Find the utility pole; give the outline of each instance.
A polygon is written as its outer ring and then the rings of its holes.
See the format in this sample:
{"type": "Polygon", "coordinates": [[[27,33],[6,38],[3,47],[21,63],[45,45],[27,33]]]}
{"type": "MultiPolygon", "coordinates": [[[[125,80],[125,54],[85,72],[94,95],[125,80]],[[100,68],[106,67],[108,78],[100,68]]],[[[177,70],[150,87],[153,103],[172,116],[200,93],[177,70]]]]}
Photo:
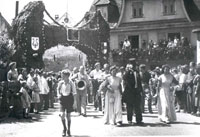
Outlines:
{"type": "Polygon", "coordinates": [[[16,5],[15,14],[15,19],[17,17],[19,8],[19,1],[16,1],[16,5]]]}

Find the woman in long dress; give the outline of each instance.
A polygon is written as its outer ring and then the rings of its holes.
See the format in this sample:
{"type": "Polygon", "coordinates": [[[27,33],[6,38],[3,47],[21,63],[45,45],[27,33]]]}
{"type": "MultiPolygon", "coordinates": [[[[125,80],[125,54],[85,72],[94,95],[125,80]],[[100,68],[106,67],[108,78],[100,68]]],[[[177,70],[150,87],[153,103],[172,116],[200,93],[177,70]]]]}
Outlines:
{"type": "Polygon", "coordinates": [[[173,94],[171,90],[172,83],[177,84],[179,84],[178,83],[170,72],[170,67],[168,65],[164,65],[163,68],[163,72],[164,72],[158,79],[158,90],[157,96],[158,94],[158,118],[163,122],[169,124],[171,122],[177,121],[176,120],[176,116],[174,104],[173,98],[173,94]]]}
{"type": "Polygon", "coordinates": [[[99,91],[103,91],[104,88],[107,88],[105,95],[105,103],[104,118],[104,122],[105,124],[109,124],[113,125],[117,124],[117,126],[120,126],[122,123],[122,111],[121,94],[121,78],[120,78],[116,76],[117,70],[115,66],[113,66],[110,68],[111,76],[107,77],[107,78],[100,86],[99,91]]]}

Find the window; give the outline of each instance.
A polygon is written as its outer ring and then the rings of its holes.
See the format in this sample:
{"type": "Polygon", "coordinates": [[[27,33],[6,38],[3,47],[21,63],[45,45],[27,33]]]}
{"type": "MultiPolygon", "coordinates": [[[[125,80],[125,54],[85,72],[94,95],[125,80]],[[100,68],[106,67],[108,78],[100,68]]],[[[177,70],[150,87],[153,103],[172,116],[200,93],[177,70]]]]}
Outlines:
{"type": "Polygon", "coordinates": [[[138,2],[133,2],[132,5],[132,17],[135,18],[142,18],[143,16],[143,4],[144,3],[140,2],[136,1],[138,2]]]}
{"type": "Polygon", "coordinates": [[[174,15],[175,13],[175,0],[163,0],[163,15],[174,15]]]}

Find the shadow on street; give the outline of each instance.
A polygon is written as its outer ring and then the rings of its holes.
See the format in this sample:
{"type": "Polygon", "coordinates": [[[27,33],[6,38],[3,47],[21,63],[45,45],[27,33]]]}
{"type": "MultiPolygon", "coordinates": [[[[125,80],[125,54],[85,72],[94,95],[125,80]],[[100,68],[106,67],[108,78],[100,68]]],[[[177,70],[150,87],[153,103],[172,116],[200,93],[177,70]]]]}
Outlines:
{"type": "Polygon", "coordinates": [[[31,113],[29,114],[30,118],[25,118],[21,117],[19,118],[9,117],[4,120],[0,122],[0,124],[7,123],[27,123],[38,122],[42,122],[42,119],[44,119],[49,115],[54,115],[52,114],[58,110],[56,109],[48,109],[50,110],[45,110],[39,113],[40,114],[31,113]]]}

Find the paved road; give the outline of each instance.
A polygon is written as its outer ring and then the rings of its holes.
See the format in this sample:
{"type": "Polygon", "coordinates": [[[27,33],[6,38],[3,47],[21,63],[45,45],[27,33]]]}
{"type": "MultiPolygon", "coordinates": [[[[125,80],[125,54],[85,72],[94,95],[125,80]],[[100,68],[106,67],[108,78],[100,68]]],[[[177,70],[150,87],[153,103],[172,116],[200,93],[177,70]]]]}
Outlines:
{"type": "MultiPolygon", "coordinates": [[[[156,113],[152,114],[147,113],[143,114],[143,118],[145,123],[144,126],[129,125],[128,126],[125,113],[123,116],[123,127],[118,127],[110,125],[104,125],[102,118],[102,113],[94,110],[92,106],[88,106],[88,116],[86,117],[79,116],[75,113],[72,114],[72,129],[71,127],[72,136],[77,137],[108,136],[152,136],[157,135],[168,136],[175,135],[194,136],[192,135],[199,136],[200,134],[200,117],[193,116],[189,114],[183,113],[177,113],[177,122],[169,125],[164,124],[159,122],[156,113]]],[[[45,111],[38,115],[32,113],[33,119],[20,119],[22,120],[11,119],[11,118],[1,123],[0,124],[0,137],[61,137],[62,127],[59,116],[58,103],[56,109],[52,109],[45,111]]],[[[155,107],[153,112],[156,112],[155,107]]]]}

